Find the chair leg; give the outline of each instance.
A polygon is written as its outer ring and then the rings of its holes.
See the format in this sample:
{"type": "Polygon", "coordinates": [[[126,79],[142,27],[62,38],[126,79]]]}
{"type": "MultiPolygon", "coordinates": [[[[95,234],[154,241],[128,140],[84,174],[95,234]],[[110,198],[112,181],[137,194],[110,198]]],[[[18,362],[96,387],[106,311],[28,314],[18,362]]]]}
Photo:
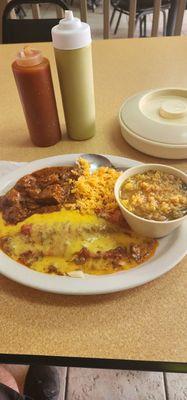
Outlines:
{"type": "Polygon", "coordinates": [[[163,36],[166,36],[166,31],[167,23],[166,14],[166,10],[162,10],[163,16],[163,36]]]}
{"type": "Polygon", "coordinates": [[[145,14],[144,19],[144,37],[146,37],[146,33],[148,32],[146,32],[147,24],[147,17],[145,14]]]}
{"type": "Polygon", "coordinates": [[[140,37],[146,37],[146,32],[147,20],[146,15],[142,15],[144,16],[138,16],[137,20],[138,18],[140,22],[140,37]]]}
{"type": "Polygon", "coordinates": [[[92,12],[95,12],[96,7],[95,2],[94,0],[89,0],[91,1],[88,1],[87,5],[88,3],[88,9],[92,10],[92,12]]]}
{"type": "Polygon", "coordinates": [[[118,29],[121,18],[122,14],[122,12],[120,12],[116,26],[114,32],[114,34],[116,34],[118,29]]]}
{"type": "Polygon", "coordinates": [[[116,11],[114,7],[111,17],[110,22],[110,26],[112,26],[112,24],[116,11]]]}
{"type": "Polygon", "coordinates": [[[25,19],[23,18],[27,16],[26,15],[25,11],[22,6],[18,5],[20,6],[16,6],[15,9],[15,13],[18,17],[20,19],[25,19]]]}
{"type": "Polygon", "coordinates": [[[141,17],[139,18],[140,24],[140,37],[143,37],[142,26],[143,22],[143,18],[141,17]]]}
{"type": "Polygon", "coordinates": [[[95,1],[92,1],[92,12],[95,12],[96,6],[95,1]]]}

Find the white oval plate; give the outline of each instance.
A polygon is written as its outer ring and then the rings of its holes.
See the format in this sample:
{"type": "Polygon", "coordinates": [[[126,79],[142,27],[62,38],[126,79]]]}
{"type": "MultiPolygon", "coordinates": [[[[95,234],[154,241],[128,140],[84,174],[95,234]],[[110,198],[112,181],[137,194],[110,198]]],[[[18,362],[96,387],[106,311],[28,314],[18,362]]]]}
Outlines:
{"type": "MultiPolygon", "coordinates": [[[[96,276],[86,275],[84,279],[56,276],[40,273],[32,270],[14,261],[0,250],[0,273],[11,279],[24,285],[44,291],[63,294],[82,295],[89,295],[109,293],[120,291],[142,285],[164,274],[171,269],[184,257],[186,253],[187,221],[185,221],[182,226],[166,237],[159,240],[159,246],[154,256],[147,262],[133,269],[109,275],[96,276]]],[[[80,154],[67,155],[57,156],[34,161],[24,166],[19,168],[0,179],[0,194],[6,193],[8,189],[12,187],[18,179],[27,174],[39,169],[50,166],[71,165],[80,157],[80,154]]],[[[141,164],[136,161],[121,157],[107,156],[116,167],[124,169],[134,166],[141,164]]]]}

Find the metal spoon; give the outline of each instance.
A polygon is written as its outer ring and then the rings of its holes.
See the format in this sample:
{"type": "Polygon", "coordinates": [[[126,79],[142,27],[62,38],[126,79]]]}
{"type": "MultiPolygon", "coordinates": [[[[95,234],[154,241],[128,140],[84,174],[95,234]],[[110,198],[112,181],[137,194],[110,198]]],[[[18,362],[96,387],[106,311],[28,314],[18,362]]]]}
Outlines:
{"type": "Polygon", "coordinates": [[[90,165],[90,172],[93,173],[99,168],[104,166],[105,167],[113,168],[116,169],[116,167],[109,161],[107,157],[101,155],[93,154],[84,154],[80,157],[83,158],[88,161],[88,162],[90,165]]]}

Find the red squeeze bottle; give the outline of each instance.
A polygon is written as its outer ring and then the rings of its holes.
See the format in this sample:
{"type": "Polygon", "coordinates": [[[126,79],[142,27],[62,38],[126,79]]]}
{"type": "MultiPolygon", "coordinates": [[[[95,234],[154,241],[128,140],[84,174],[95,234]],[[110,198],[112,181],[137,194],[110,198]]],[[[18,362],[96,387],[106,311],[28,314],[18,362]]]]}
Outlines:
{"type": "Polygon", "coordinates": [[[53,86],[49,61],[43,57],[41,52],[28,46],[24,47],[18,54],[16,60],[11,64],[20,98],[23,108],[28,128],[32,142],[37,146],[44,147],[50,146],[56,144],[61,138],[61,134],[53,86]]]}

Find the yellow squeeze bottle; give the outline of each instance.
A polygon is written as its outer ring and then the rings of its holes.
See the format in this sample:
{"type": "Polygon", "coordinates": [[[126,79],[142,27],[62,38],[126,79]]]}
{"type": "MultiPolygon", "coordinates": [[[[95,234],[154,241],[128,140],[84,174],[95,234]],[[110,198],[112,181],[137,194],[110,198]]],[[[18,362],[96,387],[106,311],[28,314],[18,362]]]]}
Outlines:
{"type": "Polygon", "coordinates": [[[60,21],[59,24],[52,28],[52,36],[56,62],[62,98],[66,125],[69,137],[75,140],[84,140],[93,137],[95,133],[95,106],[94,93],[93,74],[92,61],[91,38],[91,34],[89,25],[80,21],[80,19],[74,17],[72,11],[68,10],[65,13],[65,18],[60,21]]]}

